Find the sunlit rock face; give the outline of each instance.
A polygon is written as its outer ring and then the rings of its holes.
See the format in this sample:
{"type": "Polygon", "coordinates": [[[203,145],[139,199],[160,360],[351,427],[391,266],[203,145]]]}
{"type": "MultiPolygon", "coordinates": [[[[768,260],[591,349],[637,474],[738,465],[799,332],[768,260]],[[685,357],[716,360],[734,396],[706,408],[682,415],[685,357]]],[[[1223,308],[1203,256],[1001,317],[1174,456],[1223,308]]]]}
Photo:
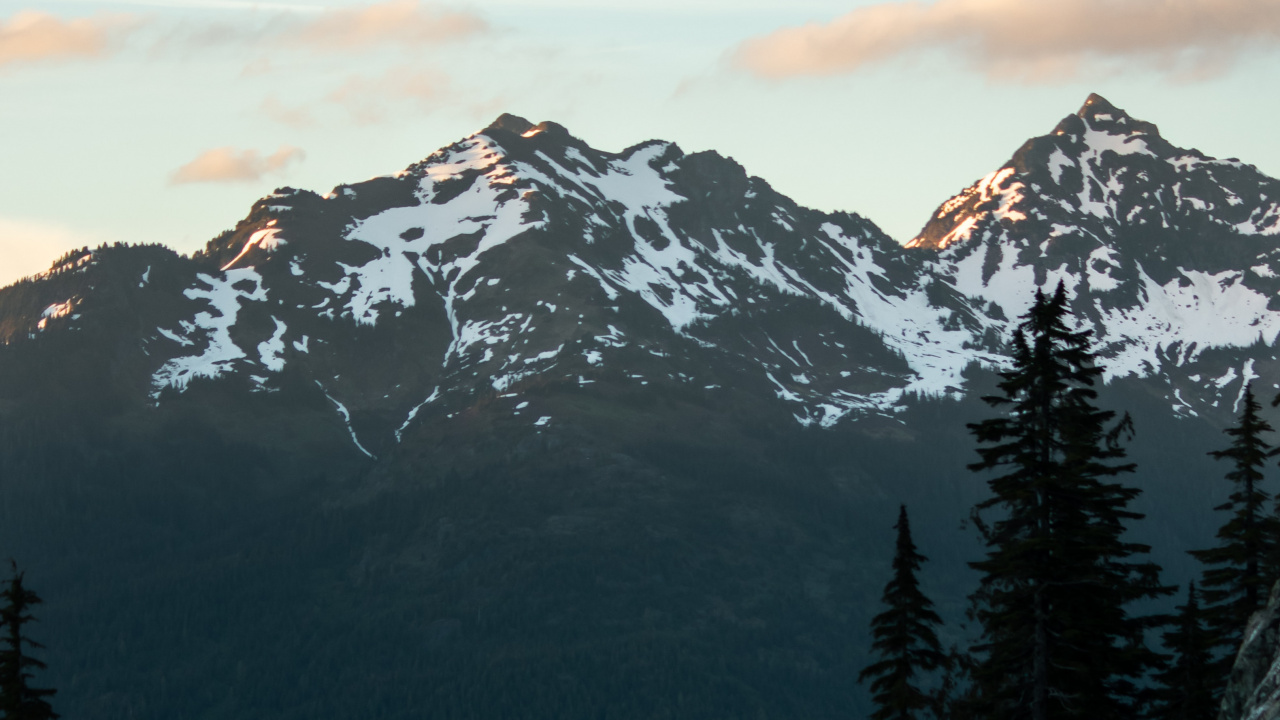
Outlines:
{"type": "Polygon", "coordinates": [[[1269,720],[1280,716],[1280,584],[1276,584],[1266,607],[1253,616],[1245,633],[1245,639],[1234,663],[1219,715],[1219,720],[1269,720]]]}

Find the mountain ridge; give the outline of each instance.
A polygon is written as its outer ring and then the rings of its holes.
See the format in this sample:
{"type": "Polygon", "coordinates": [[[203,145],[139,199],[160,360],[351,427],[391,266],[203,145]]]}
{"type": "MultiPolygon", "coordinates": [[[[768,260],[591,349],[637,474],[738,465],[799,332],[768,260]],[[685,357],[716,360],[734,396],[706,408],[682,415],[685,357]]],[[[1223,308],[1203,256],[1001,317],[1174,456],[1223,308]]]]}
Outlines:
{"type": "MultiPolygon", "coordinates": [[[[1036,288],[1067,281],[1077,315],[1097,327],[1112,377],[1162,377],[1171,407],[1193,415],[1220,406],[1238,379],[1277,375],[1271,349],[1280,330],[1280,275],[1268,258],[1280,233],[1280,183],[1237,161],[1220,161],[1167,144],[1152,123],[1136,120],[1096,93],[1049,134],[1025,142],[1006,164],[942,205],[919,236],[901,248],[865,217],[804,209],[714,151],[686,154],[674,143],[652,140],[612,153],[595,150],[560,125],[503,114],[487,127],[392,175],[336,187],[326,195],[286,187],[256,202],[246,218],[190,258],[178,284],[167,286],[170,322],[136,338],[150,360],[152,403],[192,382],[241,374],[261,393],[287,365],[301,363],[366,453],[353,422],[378,426],[364,431],[397,438],[420,413],[438,407],[448,417],[476,400],[481,376],[500,395],[537,376],[589,386],[610,355],[636,341],[648,370],[627,371],[637,381],[743,388],[782,404],[800,423],[829,426],[845,419],[900,413],[905,397],[964,394],[967,367],[1000,368],[1002,344],[1036,288]],[[386,348],[380,382],[353,360],[317,357],[356,337],[386,348]],[[410,356],[437,357],[440,368],[403,371],[410,356]]],[[[47,302],[0,318],[5,341],[74,323],[86,298],[45,294],[47,302]]],[[[94,255],[81,252],[73,262],[94,264],[94,255]]]]}
{"type": "Polygon", "coordinates": [[[1270,277],[1274,235],[1238,233],[1240,206],[1209,207],[1213,192],[1271,197],[1270,182],[1233,165],[1100,151],[1084,140],[1097,115],[1067,128],[977,197],[962,192],[939,238],[968,222],[967,237],[940,250],[901,247],[862,216],[804,209],[728,158],[653,140],[615,153],[594,150],[558,126],[508,117],[393,174],[317,193],[285,187],[255,203],[242,221],[189,258],[162,247],[109,246],[67,255],[50,274],[0,291],[0,548],[21,559],[47,602],[40,626],[61,713],[87,717],[302,718],[529,717],[849,717],[871,712],[869,697],[850,680],[868,661],[868,625],[888,576],[893,521],[905,501],[927,565],[923,581],[946,623],[944,643],[966,645],[963,616],[981,543],[960,525],[986,492],[964,424],[985,418],[1007,336],[1036,288],[1066,282],[1079,320],[1095,329],[1109,374],[1098,404],[1133,412],[1136,503],[1132,540],[1152,545],[1171,583],[1197,572],[1184,550],[1211,544],[1222,469],[1209,459],[1245,382],[1276,383],[1270,277]],[[1134,205],[1171,223],[1125,221],[1134,205]],[[1213,183],[1205,190],[1171,185],[1188,173],[1213,183]]]}

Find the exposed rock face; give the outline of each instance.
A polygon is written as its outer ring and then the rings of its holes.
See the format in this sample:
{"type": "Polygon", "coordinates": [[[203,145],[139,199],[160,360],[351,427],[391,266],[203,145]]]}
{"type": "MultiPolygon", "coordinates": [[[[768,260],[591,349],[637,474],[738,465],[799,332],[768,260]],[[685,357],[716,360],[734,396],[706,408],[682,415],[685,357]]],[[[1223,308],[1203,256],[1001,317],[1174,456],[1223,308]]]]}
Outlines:
{"type": "Polygon", "coordinates": [[[1234,664],[1219,715],[1219,720],[1269,720],[1280,717],[1280,582],[1273,588],[1267,607],[1253,616],[1245,633],[1245,640],[1234,664]]]}

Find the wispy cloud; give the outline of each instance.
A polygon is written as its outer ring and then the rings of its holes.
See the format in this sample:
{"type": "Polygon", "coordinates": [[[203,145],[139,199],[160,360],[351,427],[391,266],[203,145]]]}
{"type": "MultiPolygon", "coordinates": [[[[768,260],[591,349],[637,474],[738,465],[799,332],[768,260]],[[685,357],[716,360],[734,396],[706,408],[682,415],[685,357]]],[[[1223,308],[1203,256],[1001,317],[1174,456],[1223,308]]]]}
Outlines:
{"type": "Polygon", "coordinates": [[[936,49],[958,56],[990,78],[1035,82],[1071,79],[1088,72],[1116,72],[1135,66],[1187,79],[1217,73],[1229,68],[1247,50],[1280,49],[1280,0],[939,0],[935,2],[892,2],[860,8],[830,22],[785,29],[742,43],[732,55],[735,65],[763,78],[849,74],[874,65],[936,49]]]}
{"type": "Polygon", "coordinates": [[[171,184],[210,182],[247,182],[259,180],[267,174],[280,172],[291,164],[302,160],[306,155],[301,149],[290,146],[281,146],[278,150],[264,157],[256,150],[240,150],[230,147],[219,147],[204,152],[193,160],[174,171],[170,179],[171,184]]]}
{"type": "Polygon", "coordinates": [[[398,112],[420,115],[431,112],[447,101],[450,96],[450,78],[440,71],[413,65],[393,66],[379,75],[348,75],[322,97],[292,105],[285,104],[276,94],[269,95],[259,107],[261,113],[274,122],[296,129],[307,128],[333,117],[332,111],[336,109],[357,125],[369,125],[382,122],[398,112]]]}
{"type": "Polygon", "coordinates": [[[0,67],[8,64],[99,57],[113,50],[119,37],[130,29],[135,21],[127,16],[98,16],[89,18],[63,19],[40,11],[22,10],[5,19],[0,17],[0,67]]]}
{"type": "Polygon", "coordinates": [[[418,112],[429,112],[448,90],[449,79],[439,72],[408,67],[396,67],[379,76],[372,77],[352,76],[329,94],[325,99],[346,109],[357,124],[370,124],[382,121],[393,106],[407,102],[418,112]]]}
{"type": "Polygon", "coordinates": [[[0,66],[11,63],[99,57],[119,49],[125,34],[145,24],[152,31],[145,35],[153,53],[165,57],[224,51],[255,54],[260,65],[281,52],[322,53],[371,53],[385,50],[414,51],[466,40],[489,31],[488,23],[478,14],[419,0],[390,0],[361,5],[324,8],[283,3],[237,2],[233,0],[203,0],[197,3],[169,2],[165,0],[134,0],[129,4],[176,8],[211,7],[243,10],[211,19],[201,16],[179,18],[156,15],[99,15],[83,18],[68,18],[36,10],[22,10],[7,18],[0,16],[0,66]]]}
{"type": "Polygon", "coordinates": [[[296,43],[323,51],[349,51],[391,46],[412,48],[461,40],[487,31],[488,26],[480,16],[467,12],[449,10],[436,5],[415,0],[392,0],[360,7],[332,9],[306,22],[291,36],[296,43]]]}
{"type": "Polygon", "coordinates": [[[277,10],[293,12],[320,12],[324,9],[316,5],[284,2],[262,2],[258,0],[77,0],[81,2],[91,2],[95,4],[125,5],[147,7],[186,9],[205,9],[243,11],[272,11],[277,10]]]}
{"type": "Polygon", "coordinates": [[[266,98],[260,107],[261,111],[270,119],[283,125],[297,129],[309,127],[315,123],[313,115],[306,107],[290,107],[281,102],[277,96],[271,95],[266,98]]]}

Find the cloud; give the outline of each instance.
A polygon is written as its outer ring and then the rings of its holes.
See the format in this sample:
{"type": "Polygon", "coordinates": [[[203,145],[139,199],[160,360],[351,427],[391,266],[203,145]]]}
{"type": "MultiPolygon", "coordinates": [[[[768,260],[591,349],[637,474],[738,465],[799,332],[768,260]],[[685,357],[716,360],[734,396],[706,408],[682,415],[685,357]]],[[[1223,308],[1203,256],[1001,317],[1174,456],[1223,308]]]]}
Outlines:
{"type": "Polygon", "coordinates": [[[297,129],[309,127],[316,123],[312,115],[305,107],[290,107],[283,104],[274,94],[266,98],[260,107],[261,111],[270,119],[283,125],[297,129]]]}
{"type": "Polygon", "coordinates": [[[96,246],[104,242],[102,237],[83,234],[65,226],[41,220],[0,217],[0,287],[4,287],[24,277],[34,275],[48,269],[56,258],[73,249],[96,246]]]}
{"type": "Polygon", "coordinates": [[[51,61],[104,56],[113,48],[118,36],[126,32],[135,21],[127,16],[102,16],[65,20],[43,12],[24,10],[16,13],[7,19],[0,18],[0,66],[13,63],[51,61]]]}
{"type": "Polygon", "coordinates": [[[1034,82],[1073,79],[1087,72],[1116,73],[1135,66],[1188,79],[1226,71],[1244,51],[1280,47],[1280,0],[939,0],[933,3],[915,2],[884,3],[858,9],[828,23],[783,29],[742,43],[731,56],[735,65],[763,78],[848,74],[888,61],[912,57],[923,51],[940,50],[956,55],[990,78],[1034,82]]]}
{"type": "Polygon", "coordinates": [[[150,27],[151,52],[155,58],[186,57],[211,52],[232,52],[257,56],[243,70],[247,76],[272,72],[272,59],[282,53],[335,54],[375,53],[387,49],[413,51],[464,40],[489,31],[489,25],[480,15],[419,0],[397,0],[331,8],[287,3],[259,3],[246,0],[209,0],[195,4],[165,0],[129,0],[130,4],[152,5],[162,7],[215,7],[254,12],[234,12],[212,21],[199,15],[164,21],[152,16],[121,14],[76,18],[65,18],[36,10],[20,10],[7,19],[0,15],[0,67],[11,63],[98,58],[122,48],[124,36],[142,26],[150,27]]]}
{"type": "Polygon", "coordinates": [[[264,158],[255,150],[239,150],[229,147],[214,148],[203,153],[193,160],[177,169],[170,177],[171,184],[206,182],[246,182],[259,180],[266,174],[279,172],[289,165],[304,158],[305,154],[301,149],[290,146],[281,146],[278,150],[264,158]]]}
{"type": "Polygon", "coordinates": [[[304,23],[292,36],[293,42],[321,51],[350,51],[398,45],[410,48],[459,40],[487,31],[488,26],[482,18],[472,13],[448,10],[415,0],[392,0],[360,7],[334,9],[304,23]]]}
{"type": "Polygon", "coordinates": [[[416,107],[417,112],[428,112],[436,106],[447,92],[449,81],[445,75],[431,70],[422,70],[409,67],[396,67],[377,77],[350,77],[341,85],[327,95],[326,100],[345,108],[357,124],[371,124],[382,121],[389,112],[389,106],[407,101],[416,107]]]}

